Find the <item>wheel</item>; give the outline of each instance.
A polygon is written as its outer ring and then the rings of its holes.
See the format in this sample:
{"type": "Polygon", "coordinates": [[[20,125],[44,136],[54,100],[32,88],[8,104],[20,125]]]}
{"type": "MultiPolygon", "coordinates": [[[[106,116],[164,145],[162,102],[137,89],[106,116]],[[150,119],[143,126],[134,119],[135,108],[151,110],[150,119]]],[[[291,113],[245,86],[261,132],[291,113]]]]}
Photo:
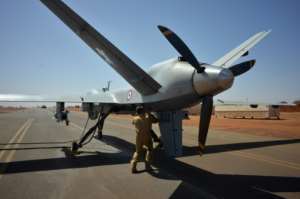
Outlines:
{"type": "Polygon", "coordinates": [[[78,151],[79,147],[79,145],[74,141],[73,143],[72,141],[72,145],[71,149],[72,153],[76,153],[78,151]]]}
{"type": "Polygon", "coordinates": [[[98,131],[97,136],[97,137],[100,141],[103,137],[102,131],[98,131]]]}

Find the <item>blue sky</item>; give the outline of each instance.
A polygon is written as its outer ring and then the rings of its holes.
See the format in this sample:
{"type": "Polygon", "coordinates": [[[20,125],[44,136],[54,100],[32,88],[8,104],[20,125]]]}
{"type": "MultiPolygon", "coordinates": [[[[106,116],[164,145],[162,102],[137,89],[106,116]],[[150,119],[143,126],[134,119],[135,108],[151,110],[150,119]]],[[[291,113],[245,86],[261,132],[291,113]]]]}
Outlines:
{"type": "MultiPolygon", "coordinates": [[[[161,1],[157,0],[149,1],[131,0],[127,1],[107,0],[100,1],[96,0],[83,1],[75,0],[64,1],[145,70],[155,63],[177,56],[176,52],[158,30],[156,26],[160,24],[168,27],[175,31],[188,45],[200,61],[211,63],[242,42],[252,35],[262,30],[272,29],[272,33],[254,48],[247,57],[239,61],[256,58],[257,63],[252,70],[236,79],[232,88],[217,97],[226,100],[244,100],[263,102],[278,102],[284,100],[292,101],[300,98],[300,60],[300,1],[295,0],[279,1],[281,0],[247,1],[232,0],[224,1],[219,0],[161,1]]],[[[53,96],[70,95],[80,95],[94,88],[101,88],[106,85],[106,81],[112,80],[112,89],[126,88],[128,83],[100,58],[40,2],[35,0],[2,0],[0,6],[0,93],[41,94],[53,96]]]]}

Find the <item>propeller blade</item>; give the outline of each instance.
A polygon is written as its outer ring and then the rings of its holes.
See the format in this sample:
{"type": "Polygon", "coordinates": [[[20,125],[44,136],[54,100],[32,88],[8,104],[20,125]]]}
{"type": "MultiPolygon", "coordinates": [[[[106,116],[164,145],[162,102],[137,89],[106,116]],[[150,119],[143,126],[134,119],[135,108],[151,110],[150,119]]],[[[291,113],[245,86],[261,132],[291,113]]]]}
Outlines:
{"type": "Polygon", "coordinates": [[[196,69],[198,73],[203,73],[205,68],[201,66],[201,65],[191,51],[187,46],[174,32],[167,28],[163,26],[159,25],[158,27],[159,29],[165,37],[171,44],[179,53],[184,59],[185,60],[196,69]]]}
{"type": "Polygon", "coordinates": [[[213,106],[213,97],[211,96],[205,96],[202,101],[201,111],[200,118],[199,126],[198,139],[199,147],[200,151],[200,155],[202,155],[204,150],[209,126],[210,123],[213,106]]]}
{"type": "Polygon", "coordinates": [[[234,76],[238,76],[246,72],[252,68],[256,62],[255,60],[251,60],[249,61],[243,62],[239,64],[234,65],[230,67],[229,66],[229,70],[233,73],[234,76]]]}

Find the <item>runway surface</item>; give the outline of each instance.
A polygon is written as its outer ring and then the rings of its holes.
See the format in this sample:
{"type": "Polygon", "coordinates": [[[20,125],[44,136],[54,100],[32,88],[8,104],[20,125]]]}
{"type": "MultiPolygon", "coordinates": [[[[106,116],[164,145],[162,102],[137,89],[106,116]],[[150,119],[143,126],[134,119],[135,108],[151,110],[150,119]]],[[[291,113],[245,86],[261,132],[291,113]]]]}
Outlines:
{"type": "Polygon", "coordinates": [[[197,129],[192,127],[184,127],[183,137],[184,151],[183,156],[175,159],[165,157],[159,149],[155,153],[154,171],[150,173],[143,171],[144,165],[140,163],[138,167],[141,172],[137,174],[131,174],[129,163],[134,147],[135,134],[130,119],[115,116],[111,116],[106,120],[103,140],[93,139],[91,143],[83,148],[79,155],[72,156],[69,152],[71,141],[80,137],[86,118],[83,113],[70,113],[71,122],[70,126],[66,126],[62,123],[56,123],[52,115],[48,110],[36,109],[27,110],[11,113],[0,114],[0,193],[1,199],[16,198],[136,198],[274,198],[300,198],[300,139],[291,140],[256,136],[210,130],[204,155],[200,157],[197,152],[197,129]]]}

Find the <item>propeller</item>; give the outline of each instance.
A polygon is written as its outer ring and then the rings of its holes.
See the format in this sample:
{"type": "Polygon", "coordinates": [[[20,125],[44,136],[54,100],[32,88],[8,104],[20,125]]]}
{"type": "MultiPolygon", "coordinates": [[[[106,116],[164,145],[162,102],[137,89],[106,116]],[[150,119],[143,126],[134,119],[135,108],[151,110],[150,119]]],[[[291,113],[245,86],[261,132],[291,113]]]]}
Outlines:
{"type": "Polygon", "coordinates": [[[233,73],[234,76],[238,76],[246,72],[252,68],[256,62],[255,60],[250,60],[245,62],[244,62],[234,65],[230,67],[229,66],[229,70],[233,73]]]}
{"type": "Polygon", "coordinates": [[[209,125],[210,123],[213,106],[213,97],[211,96],[205,96],[202,101],[202,103],[200,117],[198,136],[198,141],[199,145],[200,155],[202,155],[204,151],[206,141],[209,125]]]}
{"type": "MultiPolygon", "coordinates": [[[[198,73],[203,73],[205,69],[204,64],[199,62],[185,43],[172,31],[166,27],[159,25],[158,27],[161,32],[164,36],[178,52],[184,60],[188,62],[191,66],[195,68],[198,73]]],[[[198,133],[198,139],[200,154],[201,155],[203,154],[207,137],[213,106],[213,96],[205,96],[202,101],[202,103],[200,115],[200,119],[198,133]]],[[[239,64],[234,65],[228,68],[234,76],[238,76],[246,72],[252,68],[255,64],[255,60],[249,60],[251,61],[246,61],[239,64]]],[[[250,53],[247,51],[241,56],[246,56],[250,53]]]]}
{"type": "Polygon", "coordinates": [[[163,26],[159,25],[158,27],[159,29],[165,37],[171,44],[187,62],[195,68],[198,73],[203,73],[205,68],[205,67],[202,66],[203,63],[198,62],[198,61],[191,51],[187,46],[174,32],[167,28],[163,26]]]}
{"type": "MultiPolygon", "coordinates": [[[[198,137],[199,149],[200,155],[202,155],[204,151],[206,140],[209,126],[213,107],[213,97],[211,96],[205,96],[202,101],[202,103],[200,115],[200,119],[198,133],[198,137]]],[[[254,65],[255,64],[255,60],[251,60],[249,61],[243,62],[239,64],[234,65],[228,68],[232,73],[234,76],[238,76],[246,72],[251,69],[254,65]]],[[[223,103],[225,102],[221,100],[217,100],[223,103]]]]}

